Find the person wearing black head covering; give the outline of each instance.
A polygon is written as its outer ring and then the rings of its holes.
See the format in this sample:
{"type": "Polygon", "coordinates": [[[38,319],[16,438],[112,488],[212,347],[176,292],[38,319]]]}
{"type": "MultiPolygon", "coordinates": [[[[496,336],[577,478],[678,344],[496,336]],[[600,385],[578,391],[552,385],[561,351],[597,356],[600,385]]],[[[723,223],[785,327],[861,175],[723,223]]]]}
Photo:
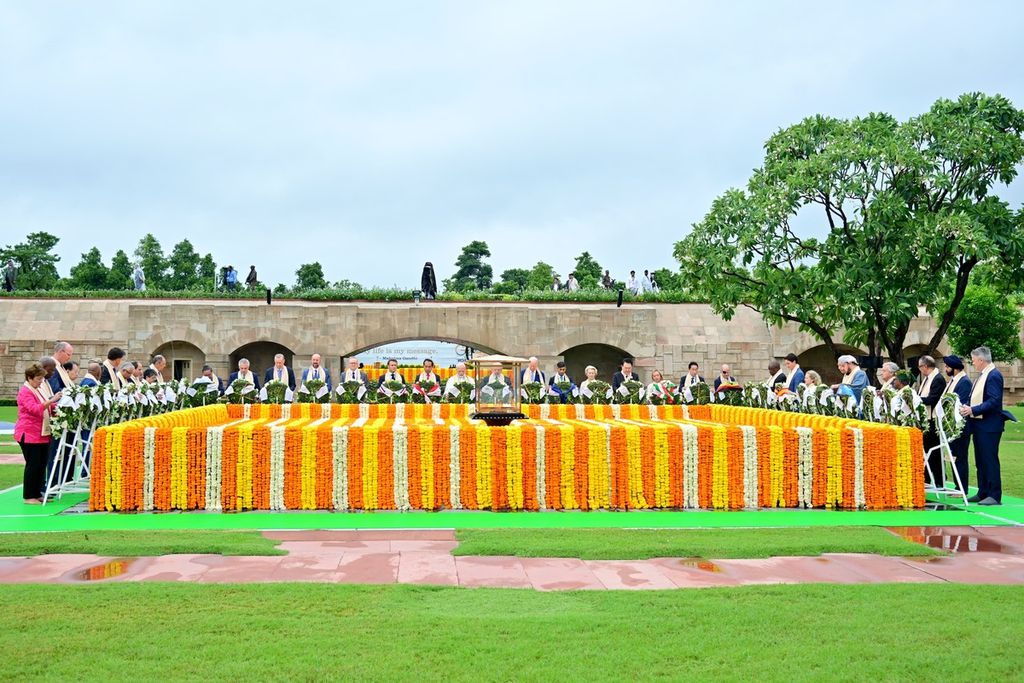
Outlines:
{"type": "MultiPolygon", "coordinates": [[[[954,354],[943,358],[946,374],[949,378],[943,393],[954,393],[959,397],[962,404],[969,405],[973,386],[972,382],[965,372],[965,367],[961,359],[954,354]]],[[[960,437],[949,442],[950,451],[954,459],[954,466],[965,491],[968,485],[969,471],[968,449],[971,436],[965,428],[960,437]]]]}
{"type": "Polygon", "coordinates": [[[421,279],[421,288],[423,299],[436,299],[437,289],[435,276],[433,267],[431,262],[426,262],[423,268],[421,279]]]}

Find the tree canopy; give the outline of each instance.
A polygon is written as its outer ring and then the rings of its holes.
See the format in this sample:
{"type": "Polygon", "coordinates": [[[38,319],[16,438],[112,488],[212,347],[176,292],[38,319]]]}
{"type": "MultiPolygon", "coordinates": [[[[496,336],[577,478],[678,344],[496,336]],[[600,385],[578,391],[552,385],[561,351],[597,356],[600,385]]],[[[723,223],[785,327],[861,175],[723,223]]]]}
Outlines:
{"type": "Polygon", "coordinates": [[[794,322],[823,341],[836,355],[839,332],[846,343],[866,346],[872,355],[884,354],[902,364],[904,345],[912,319],[922,307],[936,317],[936,328],[928,344],[932,351],[941,342],[962,301],[974,267],[989,258],[1006,276],[1018,277],[1024,258],[1023,217],[992,193],[995,186],[1012,182],[1024,157],[1024,114],[1003,97],[972,93],[953,100],[939,100],[926,113],[901,123],[888,114],[872,114],[851,120],[814,116],[775,134],[766,142],[764,164],[753,172],[745,190],[730,189],[714,201],[709,212],[675,248],[682,285],[710,302],[716,312],[729,320],[740,305],[759,311],[770,325],[794,322]]]}
{"type": "Polygon", "coordinates": [[[37,290],[50,289],[56,286],[60,278],[55,265],[61,259],[52,251],[60,239],[48,232],[34,232],[27,235],[25,242],[0,248],[0,263],[5,264],[12,259],[17,269],[17,288],[25,290],[37,290]]]}
{"type": "Polygon", "coordinates": [[[296,284],[296,289],[300,290],[317,289],[325,289],[328,285],[324,275],[322,267],[319,262],[300,265],[296,272],[297,279],[296,284]]]}
{"type": "Polygon", "coordinates": [[[443,281],[446,289],[456,291],[485,290],[491,287],[493,272],[491,266],[483,262],[484,257],[490,257],[491,253],[486,242],[476,240],[463,247],[462,251],[455,262],[456,272],[452,277],[443,281]]]}

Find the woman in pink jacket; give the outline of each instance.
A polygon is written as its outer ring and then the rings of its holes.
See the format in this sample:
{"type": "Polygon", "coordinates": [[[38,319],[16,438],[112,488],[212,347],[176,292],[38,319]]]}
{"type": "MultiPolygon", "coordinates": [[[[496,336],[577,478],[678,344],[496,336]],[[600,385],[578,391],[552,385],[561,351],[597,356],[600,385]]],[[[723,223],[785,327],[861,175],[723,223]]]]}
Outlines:
{"type": "Polygon", "coordinates": [[[39,364],[32,364],[25,372],[26,381],[17,394],[18,416],[14,431],[14,438],[21,448],[26,462],[23,479],[23,499],[26,504],[42,504],[41,492],[44,484],[50,437],[49,432],[49,417],[61,395],[60,391],[50,398],[42,392],[41,386],[45,379],[45,371],[39,364]]]}

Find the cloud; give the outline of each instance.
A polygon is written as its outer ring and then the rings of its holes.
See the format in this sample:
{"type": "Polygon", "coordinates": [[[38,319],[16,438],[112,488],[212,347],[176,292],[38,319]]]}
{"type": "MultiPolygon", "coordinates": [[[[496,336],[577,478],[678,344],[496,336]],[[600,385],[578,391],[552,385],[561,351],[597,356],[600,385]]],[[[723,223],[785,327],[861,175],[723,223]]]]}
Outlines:
{"type": "MultiPolygon", "coordinates": [[[[1010,2],[966,9],[958,3],[864,3],[856,7],[744,2],[720,7],[674,2],[578,2],[308,4],[287,8],[275,3],[105,3],[99,6],[38,2],[0,7],[0,87],[6,96],[0,126],[6,133],[0,166],[0,220],[10,241],[39,228],[60,235],[64,273],[94,243],[108,256],[151,231],[168,249],[184,236],[222,263],[257,264],[265,281],[291,283],[299,263],[320,260],[330,280],[345,278],[371,285],[414,284],[426,259],[447,277],[461,246],[476,238],[489,241],[495,272],[545,259],[564,275],[583,249],[621,276],[631,268],[672,266],[672,246],[730,186],[742,185],[761,158],[761,145],[775,130],[815,113],[851,116],[884,109],[903,119],[926,110],[935,99],[973,90],[999,92],[1024,105],[1017,36],[1022,10],[1010,2]]],[[[1019,204],[1024,197],[1019,181],[1001,195],[1019,204]]]]}

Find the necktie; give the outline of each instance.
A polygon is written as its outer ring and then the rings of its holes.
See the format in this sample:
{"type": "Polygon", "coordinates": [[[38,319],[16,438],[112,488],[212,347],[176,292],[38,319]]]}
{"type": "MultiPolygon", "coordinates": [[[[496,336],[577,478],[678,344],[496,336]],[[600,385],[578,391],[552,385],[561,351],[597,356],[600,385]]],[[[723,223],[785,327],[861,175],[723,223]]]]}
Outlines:
{"type": "Polygon", "coordinates": [[[540,382],[539,372],[538,371],[534,371],[534,382],[540,382]]]}
{"type": "Polygon", "coordinates": [[[277,373],[277,380],[279,381],[283,381],[282,374],[283,376],[283,372],[282,370],[278,370],[277,373]]]}

